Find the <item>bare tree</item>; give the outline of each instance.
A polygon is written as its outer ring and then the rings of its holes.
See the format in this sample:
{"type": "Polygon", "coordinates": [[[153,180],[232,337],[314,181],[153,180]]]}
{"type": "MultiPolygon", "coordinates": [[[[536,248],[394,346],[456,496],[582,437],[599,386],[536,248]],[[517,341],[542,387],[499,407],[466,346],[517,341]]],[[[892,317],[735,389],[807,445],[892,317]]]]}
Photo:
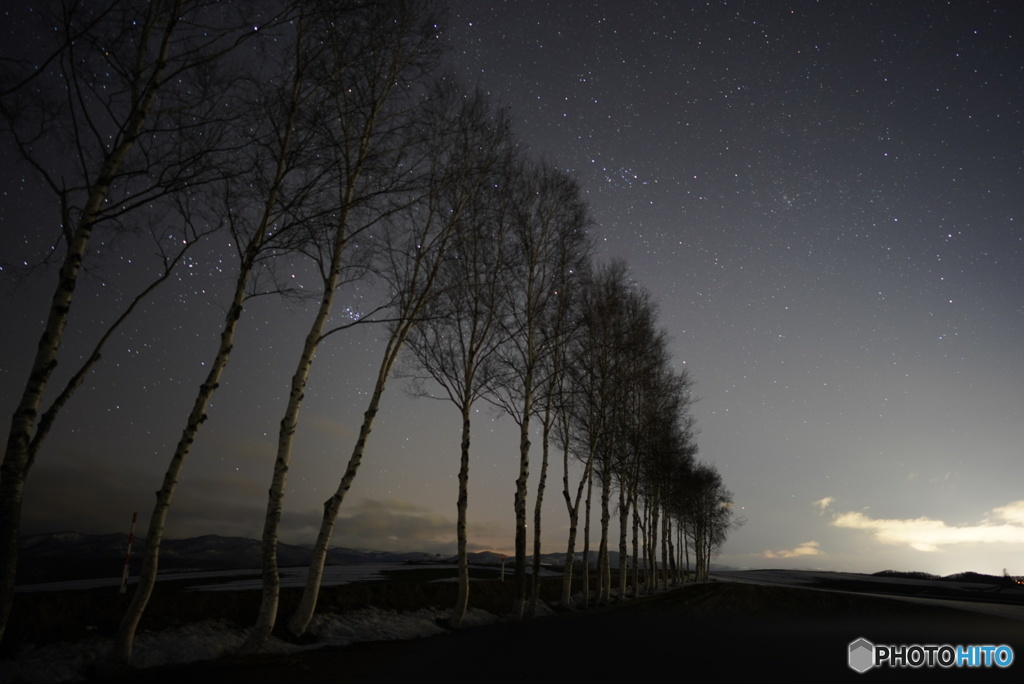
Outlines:
{"type": "Polygon", "coordinates": [[[732,493],[724,487],[720,474],[711,464],[699,463],[689,468],[681,468],[677,477],[678,509],[683,512],[690,545],[694,552],[696,581],[706,581],[709,575],[711,559],[719,552],[727,537],[728,531],[742,525],[744,520],[733,515],[732,493]]]}
{"type": "MultiPolygon", "coordinates": [[[[576,181],[567,175],[541,163],[532,171],[517,227],[517,242],[521,255],[519,280],[512,292],[515,302],[510,309],[510,319],[518,334],[509,341],[514,352],[504,358],[514,372],[505,374],[511,381],[505,392],[507,399],[519,398],[518,406],[511,401],[504,402],[521,427],[520,470],[516,492],[517,531],[525,531],[525,514],[529,465],[529,414],[527,407],[535,403],[530,394],[541,397],[542,456],[534,507],[531,613],[535,613],[539,599],[543,497],[546,484],[551,436],[557,413],[556,403],[566,392],[567,368],[575,335],[580,331],[579,303],[581,288],[589,271],[592,248],[588,210],[576,181]]],[[[524,598],[516,592],[514,614],[522,615],[524,598]]],[[[517,578],[520,573],[520,543],[517,537],[517,578]]]]}
{"type": "Polygon", "coordinates": [[[234,287],[214,358],[200,387],[164,477],[149,524],[139,582],[117,632],[107,666],[123,666],[129,662],[134,635],[155,584],[163,532],[177,482],[233,350],[236,331],[247,297],[260,294],[257,276],[262,269],[273,269],[266,257],[292,244],[291,236],[309,220],[308,212],[330,179],[312,152],[323,140],[317,127],[318,115],[323,115],[324,94],[328,80],[322,70],[324,48],[314,37],[315,18],[305,12],[295,20],[291,53],[282,54],[283,72],[276,75],[277,88],[267,91],[256,90],[256,79],[241,82],[241,112],[238,129],[246,153],[238,155],[240,173],[222,184],[219,194],[211,198],[212,210],[227,216],[238,258],[234,287]]]}
{"type": "Polygon", "coordinates": [[[535,615],[538,606],[541,547],[540,539],[542,504],[551,444],[561,449],[563,466],[562,491],[570,516],[570,536],[563,577],[562,605],[568,606],[570,601],[574,559],[574,546],[579,507],[583,486],[583,478],[579,484],[574,502],[570,495],[569,477],[570,443],[569,421],[573,393],[569,385],[570,369],[577,346],[576,337],[581,330],[579,311],[580,294],[589,274],[589,255],[581,254],[581,258],[574,268],[566,269],[566,277],[561,286],[556,289],[557,304],[552,310],[550,320],[542,331],[546,339],[542,344],[553,348],[547,358],[546,379],[542,396],[542,463],[534,512],[534,578],[530,612],[535,615]]]}
{"type": "MultiPolygon", "coordinates": [[[[634,490],[647,449],[643,437],[651,428],[649,412],[653,409],[658,389],[655,381],[667,356],[664,336],[656,330],[654,309],[649,295],[628,280],[626,266],[618,261],[597,270],[585,292],[582,320],[583,326],[574,380],[578,393],[570,414],[572,442],[585,459],[585,477],[597,476],[600,487],[601,531],[598,552],[598,603],[609,601],[611,594],[611,570],[608,543],[611,515],[611,495],[617,484],[619,513],[620,595],[625,596],[628,519],[629,511],[636,506],[634,490]]],[[[570,498],[567,485],[562,489],[571,521],[576,517],[583,485],[582,480],[574,501],[570,498]]],[[[574,539],[571,526],[569,553],[571,553],[574,539]]],[[[591,482],[587,480],[589,502],[591,482]]]]}
{"type": "MultiPolygon", "coordinates": [[[[560,393],[559,412],[556,425],[557,440],[562,451],[563,462],[562,491],[569,519],[569,527],[564,566],[562,590],[560,604],[565,607],[571,607],[572,591],[575,562],[575,550],[581,501],[584,490],[592,480],[593,450],[586,450],[583,472],[576,486],[575,495],[571,494],[570,481],[570,457],[573,450],[573,437],[571,431],[571,418],[574,407],[575,393],[571,391],[560,393]]],[[[587,551],[584,551],[584,579],[588,573],[587,551]]]]}
{"type": "MultiPolygon", "coordinates": [[[[570,518],[570,533],[567,548],[567,564],[574,556],[576,523],[584,484],[587,492],[584,511],[583,570],[582,584],[584,607],[590,603],[590,533],[594,476],[599,475],[603,484],[603,473],[610,470],[601,466],[613,420],[612,411],[616,388],[614,382],[614,353],[616,348],[612,326],[617,298],[625,292],[625,266],[621,261],[613,264],[596,268],[583,290],[581,309],[581,331],[573,362],[569,368],[573,390],[572,401],[566,404],[569,409],[569,424],[565,427],[567,444],[573,443],[585,464],[584,473],[577,489],[575,500],[571,500],[568,491],[568,462],[563,462],[563,494],[570,518]]],[[[603,547],[599,551],[599,567],[603,567],[604,553],[603,547]]],[[[568,600],[569,587],[563,586],[563,600],[568,600]]]]}
{"type": "MultiPolygon", "coordinates": [[[[693,441],[692,418],[689,412],[691,401],[691,383],[687,371],[674,372],[666,356],[643,381],[645,401],[643,411],[633,433],[634,447],[641,454],[633,488],[633,501],[634,529],[642,532],[643,540],[644,584],[648,591],[654,589],[668,566],[668,526],[670,522],[670,483],[679,468],[692,461],[697,446],[693,441]],[[661,576],[658,572],[657,554],[659,541],[662,549],[661,576]]],[[[639,568],[639,541],[634,537],[634,566],[639,568]]]]}
{"type": "Polygon", "coordinates": [[[626,598],[629,581],[629,556],[627,542],[630,512],[636,507],[640,473],[644,463],[650,456],[646,438],[659,416],[655,411],[657,398],[662,389],[659,385],[662,368],[668,361],[667,340],[664,334],[656,329],[656,312],[649,293],[635,288],[632,295],[623,303],[627,320],[624,344],[625,356],[623,360],[624,376],[629,378],[629,384],[617,395],[622,405],[617,430],[619,436],[615,472],[619,495],[619,578],[618,595],[620,600],[626,598]]]}
{"type": "MultiPolygon", "coordinates": [[[[551,358],[560,343],[553,327],[560,307],[565,308],[566,300],[560,295],[574,275],[578,276],[590,253],[587,209],[577,184],[571,177],[543,163],[527,163],[518,171],[513,189],[517,196],[510,240],[509,267],[503,294],[508,300],[501,323],[505,332],[504,348],[499,356],[502,378],[489,398],[513,419],[519,427],[519,469],[514,500],[515,524],[515,591],[513,615],[522,619],[526,604],[527,493],[531,442],[530,437],[531,420],[538,411],[537,401],[551,378],[551,358]]],[[[547,443],[545,438],[542,478],[546,477],[547,443]]],[[[543,487],[538,488],[537,509],[543,504],[543,487]]],[[[539,545],[539,529],[535,529],[535,546],[539,545]]]]}
{"type": "Polygon", "coordinates": [[[420,324],[430,325],[431,312],[452,295],[452,264],[447,262],[452,251],[473,231],[480,212],[473,207],[509,153],[508,127],[502,115],[492,113],[481,93],[466,97],[454,88],[439,87],[422,110],[421,123],[412,130],[424,155],[409,165],[423,181],[415,201],[384,224],[383,239],[378,253],[379,265],[376,270],[394,297],[387,307],[388,335],[375,383],[357,439],[335,494],[324,503],[324,512],[302,598],[288,625],[290,633],[297,635],[304,633],[314,612],[330,539],[341,505],[357,474],[388,378],[406,342],[420,324]]]}
{"type": "MultiPolygon", "coordinates": [[[[0,94],[0,118],[18,153],[59,202],[60,233],[52,256],[61,265],[31,369],[12,418],[0,476],[0,553],[4,566],[0,590],[0,636],[7,624],[14,582],[24,483],[40,446],[55,417],[96,362],[111,329],[103,336],[93,353],[46,412],[39,416],[72,310],[76,283],[93,255],[90,249],[98,233],[108,238],[146,224],[147,212],[165,211],[179,200],[173,196],[186,186],[197,187],[220,176],[218,167],[210,162],[210,150],[221,142],[213,127],[221,101],[213,78],[219,58],[256,29],[261,20],[232,25],[230,13],[188,0],[160,0],[146,3],[113,0],[101,3],[62,2],[52,17],[53,52],[20,63],[7,59],[0,94]]],[[[165,266],[172,267],[176,254],[165,255],[165,266]]],[[[118,327],[139,298],[112,325],[118,327]]],[[[160,279],[140,294],[148,294],[160,279]]]]}
{"type": "Polygon", "coordinates": [[[582,435],[588,449],[594,450],[593,471],[600,480],[600,536],[598,544],[598,581],[597,602],[601,604],[609,601],[611,576],[608,543],[611,512],[610,501],[616,473],[617,455],[622,447],[622,426],[625,398],[628,394],[631,381],[626,370],[630,349],[627,343],[630,320],[626,314],[632,293],[623,262],[614,262],[597,272],[588,298],[585,319],[587,334],[583,366],[589,370],[582,380],[587,384],[582,387],[585,399],[578,416],[582,435]]]}
{"type": "Polygon", "coordinates": [[[443,397],[452,402],[460,412],[461,422],[460,465],[458,474],[457,531],[459,591],[449,622],[454,627],[460,627],[468,606],[469,588],[467,534],[468,486],[472,407],[474,403],[492,391],[498,378],[496,356],[506,338],[501,322],[507,315],[508,300],[504,295],[512,251],[511,237],[515,197],[511,186],[516,182],[511,152],[496,168],[487,193],[481,193],[469,208],[458,236],[450,248],[442,268],[440,293],[431,302],[422,323],[413,330],[407,347],[421,370],[413,391],[429,397],[427,381],[432,381],[441,387],[443,397]]]}
{"type": "Polygon", "coordinates": [[[403,169],[404,129],[410,124],[409,112],[423,86],[420,78],[433,67],[436,56],[436,17],[431,13],[429,4],[420,0],[405,0],[396,3],[316,2],[308,10],[310,32],[308,42],[327,65],[322,80],[330,94],[330,107],[320,124],[326,133],[323,140],[337,186],[332,207],[321,214],[324,227],[317,235],[315,257],[322,282],[319,305],[308,332],[292,379],[287,405],[280,425],[277,451],[262,538],[263,591],[259,614],[241,652],[260,651],[276,623],[280,584],[277,562],[277,541],[294,436],[316,349],[326,336],[325,330],[342,278],[342,271],[351,241],[395,211],[393,201],[399,193],[407,175],[403,169]]]}

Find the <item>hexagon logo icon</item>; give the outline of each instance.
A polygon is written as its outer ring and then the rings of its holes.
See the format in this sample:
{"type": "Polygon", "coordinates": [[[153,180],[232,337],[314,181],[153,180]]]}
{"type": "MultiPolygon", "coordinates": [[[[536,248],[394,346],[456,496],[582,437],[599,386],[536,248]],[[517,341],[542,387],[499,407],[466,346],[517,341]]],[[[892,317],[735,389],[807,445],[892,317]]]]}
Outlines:
{"type": "Polygon", "coordinates": [[[859,673],[865,672],[873,667],[874,661],[874,645],[862,637],[850,643],[848,649],[848,666],[859,673]]]}

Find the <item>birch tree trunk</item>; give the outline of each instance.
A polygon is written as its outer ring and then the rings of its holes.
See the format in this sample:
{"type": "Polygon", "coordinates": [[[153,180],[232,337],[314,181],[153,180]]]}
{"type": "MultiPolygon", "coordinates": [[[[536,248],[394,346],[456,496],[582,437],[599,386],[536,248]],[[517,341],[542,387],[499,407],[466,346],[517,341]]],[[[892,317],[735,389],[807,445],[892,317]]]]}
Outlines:
{"type": "Polygon", "coordinates": [[[220,378],[228,362],[233,345],[238,322],[241,317],[245,278],[240,276],[233,301],[226,318],[217,353],[205,380],[201,385],[183,431],[164,477],[161,488],[156,494],[156,504],[150,517],[138,583],[128,607],[119,624],[107,662],[108,666],[118,667],[127,665],[130,661],[135,632],[151,596],[157,577],[159,553],[165,524],[179,476],[200,426],[206,419],[206,409],[219,383],[220,378]]]}
{"type": "Polygon", "coordinates": [[[460,464],[458,477],[459,487],[457,503],[457,543],[458,565],[458,594],[449,621],[451,628],[460,628],[468,608],[470,586],[468,566],[468,545],[467,524],[470,435],[471,405],[468,401],[462,411],[462,430],[460,464]]]}
{"type": "Polygon", "coordinates": [[[640,594],[640,586],[642,574],[640,565],[641,561],[639,550],[640,542],[639,538],[640,532],[640,513],[637,494],[634,489],[634,494],[631,498],[632,520],[632,555],[633,577],[633,596],[637,598],[640,594]]]}
{"type": "Polygon", "coordinates": [[[597,602],[600,606],[610,601],[611,576],[609,550],[608,545],[609,539],[610,521],[611,470],[609,460],[605,458],[601,481],[601,533],[599,545],[599,584],[597,602]]]}
{"type": "MultiPolygon", "coordinates": [[[[217,388],[234,346],[236,330],[242,314],[248,282],[263,249],[268,232],[274,222],[282,186],[289,171],[295,125],[303,101],[301,67],[297,66],[288,90],[287,108],[279,128],[280,136],[274,167],[260,217],[242,255],[231,302],[221,334],[218,349],[205,381],[201,385],[165,474],[149,523],[139,581],[126,612],[119,625],[107,663],[107,667],[120,667],[129,664],[136,630],[150,598],[157,576],[159,554],[166,521],[180,473],[200,428],[207,418],[206,410],[217,388]]],[[[244,240],[243,235],[236,235],[236,239],[244,240]]]]}
{"type": "MultiPolygon", "coordinates": [[[[515,542],[516,563],[514,584],[515,595],[512,615],[517,619],[523,619],[526,602],[527,586],[526,575],[527,519],[527,485],[529,474],[529,455],[531,444],[529,437],[530,420],[533,410],[533,364],[532,359],[528,361],[520,426],[520,448],[519,471],[514,499],[514,507],[516,523],[515,542]]],[[[527,345],[532,348],[532,340],[527,345]]]]}
{"type": "Polygon", "coordinates": [[[544,416],[542,436],[542,460],[538,483],[534,512],[533,551],[533,578],[529,612],[531,616],[536,615],[539,600],[541,564],[541,526],[542,508],[549,458],[549,449],[552,413],[549,409],[544,416]]]}
{"type": "Polygon", "coordinates": [[[587,485],[587,494],[585,508],[584,533],[583,564],[582,593],[583,591],[582,608],[588,608],[590,599],[590,567],[589,563],[590,543],[590,533],[592,509],[592,497],[593,469],[591,469],[586,479],[587,485]]]}
{"type": "Polygon", "coordinates": [[[629,559],[628,547],[629,513],[628,494],[625,483],[620,483],[619,494],[619,565],[618,598],[620,602],[626,600],[629,575],[628,563],[629,559]]]}
{"type": "Polygon", "coordinates": [[[277,562],[277,546],[284,495],[298,421],[305,392],[317,347],[323,339],[323,332],[334,302],[342,268],[342,261],[348,238],[348,208],[351,204],[359,169],[356,174],[348,179],[342,202],[342,210],[338,220],[337,232],[334,236],[329,268],[324,282],[320,305],[305,340],[298,364],[292,378],[287,406],[280,424],[278,446],[268,501],[262,540],[262,574],[263,588],[260,608],[256,621],[240,650],[241,654],[261,651],[275,624],[280,592],[280,580],[277,562]]]}
{"type": "Polygon", "coordinates": [[[358,472],[388,378],[404,341],[404,334],[400,337],[393,336],[389,341],[378,372],[378,377],[361,425],[358,437],[336,492],[324,504],[324,511],[317,537],[313,549],[305,587],[298,606],[289,620],[288,629],[293,636],[301,636],[306,631],[315,611],[330,542],[341,505],[358,472]]]}
{"type": "Polygon", "coordinates": [[[355,478],[378,410],[380,397],[384,386],[378,383],[364,417],[356,443],[338,488],[334,495],[324,503],[324,511],[318,535],[314,544],[311,561],[303,594],[299,604],[289,620],[288,629],[293,636],[301,636],[306,631],[315,611],[330,542],[337,516],[346,494],[355,478]]]}
{"type": "Polygon", "coordinates": [[[97,219],[120,169],[142,133],[164,81],[169,54],[181,12],[182,0],[168,7],[154,8],[149,22],[143,27],[147,38],[154,38],[154,58],[141,47],[137,58],[139,69],[133,74],[137,81],[130,85],[136,96],[123,118],[119,135],[113,147],[99,160],[95,178],[85,179],[89,189],[82,211],[73,230],[65,223],[66,251],[28,378],[11,420],[11,425],[0,470],[0,556],[3,560],[3,573],[0,579],[0,640],[4,634],[11,608],[18,558],[18,543],[25,482],[33,461],[31,447],[41,404],[51,376],[57,364],[57,358],[72,306],[75,287],[97,219]],[[165,17],[160,9],[170,10],[165,17]],[[165,20],[161,27],[157,18],[165,20]]]}
{"type": "Polygon", "coordinates": [[[669,584],[669,565],[668,561],[669,541],[669,519],[667,515],[662,515],[661,540],[661,557],[662,561],[661,576],[661,587],[667,591],[669,584]]]}
{"type": "MultiPolygon", "coordinates": [[[[583,491],[589,482],[592,470],[593,452],[591,451],[585,466],[584,472],[577,487],[575,499],[570,499],[568,470],[569,466],[569,448],[567,442],[563,451],[563,495],[566,503],[570,524],[568,537],[561,599],[560,604],[565,607],[571,607],[571,594],[575,560],[575,545],[578,528],[579,512],[583,491]]],[[[590,550],[585,548],[584,555],[583,572],[584,596],[587,590],[588,562],[586,556],[590,550]]],[[[589,494],[586,513],[589,519],[589,494]]],[[[587,524],[588,533],[589,535],[589,524],[587,524]]]]}

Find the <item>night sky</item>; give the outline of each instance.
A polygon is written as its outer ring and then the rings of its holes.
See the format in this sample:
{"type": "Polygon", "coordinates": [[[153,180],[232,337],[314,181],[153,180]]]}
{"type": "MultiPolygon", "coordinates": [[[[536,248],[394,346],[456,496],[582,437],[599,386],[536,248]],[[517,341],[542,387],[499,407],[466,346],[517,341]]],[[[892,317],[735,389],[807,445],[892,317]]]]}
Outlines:
{"type": "MultiPolygon", "coordinates": [[[[1017,1],[657,2],[452,1],[446,34],[453,48],[448,68],[510,109],[522,144],[578,177],[593,213],[601,261],[621,257],[656,300],[678,365],[694,378],[700,457],[716,465],[747,524],[731,534],[719,562],[738,567],[807,567],[859,571],[887,569],[1024,573],[1024,119],[1024,26],[1017,1]]],[[[197,388],[213,355],[232,275],[213,240],[128,325],[61,418],[28,479],[23,531],[126,532],[134,510],[144,523],[197,388]]],[[[211,533],[259,537],[288,381],[313,308],[260,297],[247,305],[233,358],[180,481],[166,532],[171,538],[211,533]]],[[[408,397],[404,380],[394,379],[333,539],[341,546],[454,553],[460,417],[452,404],[408,397]]],[[[302,416],[285,504],[284,541],[312,543],[323,500],[333,492],[349,455],[375,373],[383,331],[365,328],[330,338],[319,351],[302,416]]],[[[10,417],[39,333],[56,270],[25,275],[19,264],[40,259],[55,233],[58,215],[27,169],[6,162],[0,170],[1,302],[0,408],[10,417]]],[[[470,542],[473,549],[511,550],[518,443],[514,423],[479,404],[470,475],[470,542]]],[[[58,383],[153,266],[146,245],[128,238],[111,244],[79,286],[58,383]]],[[[556,466],[546,494],[545,551],[564,550],[567,525],[556,466]]]]}

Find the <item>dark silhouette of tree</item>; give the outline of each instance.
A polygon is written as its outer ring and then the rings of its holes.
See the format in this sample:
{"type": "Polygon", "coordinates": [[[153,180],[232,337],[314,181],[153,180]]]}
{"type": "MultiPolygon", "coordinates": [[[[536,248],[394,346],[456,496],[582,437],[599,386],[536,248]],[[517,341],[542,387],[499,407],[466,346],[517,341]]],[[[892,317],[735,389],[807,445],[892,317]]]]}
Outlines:
{"type": "MultiPolygon", "coordinates": [[[[600,487],[601,531],[598,553],[598,603],[607,602],[610,588],[610,571],[607,548],[610,517],[610,501],[615,465],[615,451],[619,434],[617,427],[621,416],[623,392],[627,391],[628,379],[625,373],[628,325],[625,308],[631,294],[625,264],[620,261],[597,269],[584,293],[580,345],[574,366],[573,382],[577,392],[572,414],[572,433],[579,450],[589,464],[589,477],[597,476],[600,487]]],[[[588,562],[591,483],[589,479],[585,520],[584,561],[588,562]]],[[[583,582],[589,582],[587,573],[583,582]]]]}
{"type": "Polygon", "coordinates": [[[219,193],[211,199],[212,210],[226,216],[239,259],[233,291],[214,358],[200,387],[164,477],[149,524],[139,582],[120,625],[108,663],[111,668],[129,663],[134,635],[155,583],[164,527],[177,482],[233,350],[236,331],[247,297],[267,293],[256,288],[269,282],[274,292],[281,292],[272,279],[259,279],[260,274],[273,273],[272,256],[296,247],[296,235],[308,242],[309,213],[322,209],[317,201],[332,179],[317,155],[311,153],[323,144],[322,132],[316,124],[325,114],[329,81],[324,71],[325,46],[314,38],[316,21],[306,12],[296,19],[292,42],[280,37],[292,50],[273,79],[278,87],[265,90],[255,74],[239,83],[238,153],[234,156],[240,171],[221,185],[219,193]]]}
{"type": "MultiPolygon", "coordinates": [[[[302,4],[297,45],[310,53],[313,75],[324,96],[323,107],[312,110],[322,116],[309,123],[319,133],[316,150],[324,159],[324,173],[330,180],[327,204],[314,214],[302,216],[312,239],[307,242],[322,284],[317,311],[306,336],[291,382],[287,403],[280,425],[277,449],[262,538],[263,593],[258,618],[241,650],[248,653],[261,650],[275,625],[280,591],[277,557],[277,541],[294,437],[315,354],[322,341],[342,277],[351,242],[401,208],[409,176],[403,166],[410,141],[403,134],[425,86],[423,79],[436,65],[436,18],[429,3],[419,0],[405,0],[390,3],[324,2],[302,4]]],[[[356,255],[356,274],[361,272],[362,255],[356,255]]]]}
{"type": "Polygon", "coordinates": [[[711,464],[698,463],[688,468],[682,468],[676,477],[676,511],[683,516],[684,531],[694,554],[694,580],[707,581],[710,570],[710,562],[718,553],[726,540],[729,531],[743,524],[744,520],[734,516],[732,494],[723,484],[720,474],[711,464]]]}
{"type": "Polygon", "coordinates": [[[416,200],[384,222],[383,240],[377,251],[378,263],[375,269],[394,297],[387,307],[389,335],[360,432],[335,494],[324,503],[324,512],[302,600],[289,622],[289,629],[295,636],[303,633],[313,615],[330,538],[340,507],[357,474],[386,382],[408,338],[420,324],[430,325],[432,312],[452,294],[452,269],[459,265],[446,262],[464,239],[474,239],[479,211],[474,205],[486,194],[487,182],[493,180],[507,159],[509,145],[508,126],[502,114],[493,112],[480,92],[468,97],[454,88],[438,88],[429,99],[420,124],[412,129],[423,157],[409,164],[424,181],[416,189],[416,200]]]}
{"type": "MultiPolygon", "coordinates": [[[[234,22],[230,11],[187,0],[156,0],[144,3],[113,0],[101,3],[66,2],[52,9],[48,32],[54,39],[52,53],[6,61],[0,92],[0,119],[16,150],[58,202],[60,230],[50,259],[59,263],[58,276],[33,361],[12,419],[0,474],[0,553],[4,566],[0,589],[0,637],[7,623],[14,583],[24,483],[42,442],[57,415],[98,360],[104,343],[140,300],[164,279],[182,253],[164,242],[162,276],[141,292],[109,329],[48,410],[40,414],[74,304],[74,293],[81,274],[97,256],[92,246],[145,227],[153,216],[175,211],[187,225],[191,213],[183,188],[193,192],[222,176],[217,153],[223,150],[226,117],[218,72],[224,55],[254,33],[263,19],[257,11],[244,22],[234,22]]],[[[196,239],[206,228],[194,227],[185,234],[186,242],[196,239]]]]}
{"type": "Polygon", "coordinates": [[[442,396],[452,402],[460,412],[461,424],[460,466],[458,475],[457,532],[459,592],[449,621],[452,627],[460,627],[468,606],[469,590],[467,543],[468,488],[472,406],[494,389],[498,376],[496,355],[506,338],[501,322],[507,313],[508,300],[503,293],[508,276],[515,195],[511,187],[514,182],[514,155],[510,154],[497,167],[486,192],[477,195],[478,201],[471,204],[463,220],[463,225],[449,249],[441,269],[439,293],[425,310],[424,321],[409,334],[407,347],[419,370],[413,392],[432,397],[427,380],[440,386],[442,396]]]}
{"type": "MultiPolygon", "coordinates": [[[[563,341],[568,321],[557,319],[567,315],[566,289],[588,262],[591,248],[587,231],[589,219],[578,184],[566,174],[542,163],[523,165],[517,172],[512,188],[516,196],[507,261],[510,267],[503,292],[508,301],[504,308],[506,314],[500,321],[505,331],[503,348],[499,356],[501,377],[493,392],[488,395],[519,427],[519,469],[514,500],[515,523],[515,589],[513,616],[522,618],[526,607],[527,593],[526,567],[529,465],[531,444],[530,436],[531,422],[540,407],[536,403],[552,379],[551,363],[563,341]]],[[[548,452],[545,438],[540,481],[537,492],[534,535],[536,551],[539,546],[539,508],[542,504],[548,452]]],[[[533,561],[539,568],[539,551],[533,561]]]]}

